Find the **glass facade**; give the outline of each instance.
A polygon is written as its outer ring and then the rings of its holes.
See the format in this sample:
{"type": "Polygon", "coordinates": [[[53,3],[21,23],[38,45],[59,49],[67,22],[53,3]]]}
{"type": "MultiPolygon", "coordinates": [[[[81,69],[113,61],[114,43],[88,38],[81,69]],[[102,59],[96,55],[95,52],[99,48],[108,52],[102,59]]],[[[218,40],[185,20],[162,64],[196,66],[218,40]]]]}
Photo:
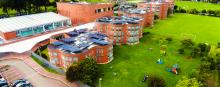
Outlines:
{"type": "Polygon", "coordinates": [[[62,26],[62,22],[55,22],[54,25],[55,30],[57,28],[63,27],[62,26]]]}
{"type": "Polygon", "coordinates": [[[43,27],[44,26],[37,26],[39,27],[35,27],[33,28],[34,34],[39,34],[44,32],[43,27]]]}
{"type": "Polygon", "coordinates": [[[33,35],[33,31],[32,28],[26,28],[28,29],[24,29],[20,30],[20,35],[19,33],[20,37],[24,37],[33,35]]]}
{"type": "Polygon", "coordinates": [[[64,20],[66,21],[61,21],[48,24],[44,25],[45,26],[41,25],[33,27],[26,28],[19,30],[16,31],[16,36],[19,37],[25,37],[34,35],[43,33],[49,31],[60,28],[64,26],[71,26],[71,24],[70,20],[64,20]]]}
{"type": "Polygon", "coordinates": [[[45,31],[49,31],[54,29],[52,22],[51,24],[48,24],[44,26],[45,31]]]}

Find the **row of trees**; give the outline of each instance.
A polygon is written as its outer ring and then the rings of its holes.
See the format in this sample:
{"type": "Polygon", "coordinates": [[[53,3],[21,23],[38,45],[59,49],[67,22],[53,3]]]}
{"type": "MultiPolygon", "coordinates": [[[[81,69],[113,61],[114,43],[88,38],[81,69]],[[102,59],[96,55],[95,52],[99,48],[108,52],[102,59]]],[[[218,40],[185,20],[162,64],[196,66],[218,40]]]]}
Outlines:
{"type": "Polygon", "coordinates": [[[220,0],[181,0],[184,1],[191,1],[204,2],[212,3],[216,3],[220,2],[220,0]]]}
{"type": "Polygon", "coordinates": [[[175,12],[180,13],[186,13],[200,15],[204,15],[211,16],[220,17],[220,10],[208,10],[204,9],[200,11],[196,9],[189,9],[187,10],[181,7],[175,6],[174,9],[175,12]]]}
{"type": "MultiPolygon", "coordinates": [[[[182,46],[180,50],[179,48],[179,53],[189,55],[194,58],[199,58],[201,59],[201,63],[198,69],[192,70],[192,72],[187,76],[189,77],[184,77],[183,79],[178,82],[177,87],[187,87],[191,86],[196,87],[206,87],[210,85],[208,82],[209,79],[213,79],[214,78],[209,78],[212,77],[214,75],[214,71],[218,71],[220,75],[220,55],[219,57],[220,51],[218,52],[215,50],[220,48],[220,43],[215,47],[216,46],[212,46],[207,43],[199,43],[197,44],[190,39],[185,39],[181,41],[182,46]],[[189,51],[187,52],[191,54],[186,54],[185,51],[189,51]]],[[[214,81],[216,80],[212,80],[214,81]]]]}
{"type": "Polygon", "coordinates": [[[42,7],[44,7],[44,10],[47,11],[47,7],[50,6],[54,5],[56,1],[57,1],[59,0],[55,0],[55,2],[51,2],[48,0],[0,0],[0,8],[2,8],[4,13],[9,14],[10,9],[11,10],[14,10],[18,12],[19,14],[24,13],[35,13],[40,12],[42,11],[42,7]]]}

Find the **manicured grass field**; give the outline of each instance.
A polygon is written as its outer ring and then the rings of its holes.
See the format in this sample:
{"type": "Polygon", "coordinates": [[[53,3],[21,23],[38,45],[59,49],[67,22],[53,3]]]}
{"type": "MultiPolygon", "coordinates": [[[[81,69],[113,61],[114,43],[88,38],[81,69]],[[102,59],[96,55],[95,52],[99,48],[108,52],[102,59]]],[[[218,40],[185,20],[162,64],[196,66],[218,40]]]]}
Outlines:
{"type": "Polygon", "coordinates": [[[197,68],[200,63],[200,59],[196,58],[189,59],[187,58],[189,54],[181,55],[177,53],[177,49],[181,47],[180,40],[187,38],[194,38],[195,42],[208,42],[213,44],[219,42],[220,33],[219,35],[220,29],[220,19],[218,18],[205,16],[201,16],[186,14],[175,14],[174,16],[169,18],[166,20],[161,20],[155,24],[154,28],[147,28],[146,32],[152,32],[148,35],[144,35],[139,44],[131,46],[126,45],[118,46],[114,46],[114,60],[110,63],[105,65],[101,65],[102,69],[103,67],[104,75],[102,81],[101,80],[102,87],[146,87],[147,84],[141,82],[145,74],[155,75],[163,77],[166,81],[168,87],[174,87],[177,82],[183,75],[187,75],[197,68]],[[161,58],[164,60],[164,64],[160,65],[155,62],[160,58],[159,42],[159,38],[163,38],[165,37],[173,37],[173,41],[167,44],[168,48],[167,50],[168,56],[161,58]],[[179,64],[181,71],[178,76],[166,71],[166,67],[170,67],[174,64],[179,64]],[[117,77],[113,75],[114,72],[117,73],[117,77]],[[153,48],[153,51],[148,50],[149,48],[153,48]]]}
{"type": "Polygon", "coordinates": [[[210,10],[208,9],[213,10],[220,10],[220,4],[216,4],[201,2],[196,2],[182,1],[175,1],[175,3],[176,5],[181,7],[187,10],[188,9],[194,9],[194,8],[198,10],[204,10],[202,9],[210,10]]]}

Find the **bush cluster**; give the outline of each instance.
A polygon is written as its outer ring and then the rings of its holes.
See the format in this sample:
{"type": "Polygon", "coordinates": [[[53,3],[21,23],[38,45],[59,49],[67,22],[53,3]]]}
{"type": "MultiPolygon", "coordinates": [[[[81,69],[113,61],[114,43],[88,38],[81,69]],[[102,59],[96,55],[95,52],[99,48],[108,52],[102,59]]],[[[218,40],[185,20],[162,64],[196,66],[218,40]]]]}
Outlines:
{"type": "Polygon", "coordinates": [[[220,10],[208,10],[204,9],[200,11],[194,8],[195,9],[185,9],[181,7],[179,7],[175,5],[174,8],[174,12],[179,13],[186,13],[200,15],[204,15],[211,16],[220,17],[220,10]]]}

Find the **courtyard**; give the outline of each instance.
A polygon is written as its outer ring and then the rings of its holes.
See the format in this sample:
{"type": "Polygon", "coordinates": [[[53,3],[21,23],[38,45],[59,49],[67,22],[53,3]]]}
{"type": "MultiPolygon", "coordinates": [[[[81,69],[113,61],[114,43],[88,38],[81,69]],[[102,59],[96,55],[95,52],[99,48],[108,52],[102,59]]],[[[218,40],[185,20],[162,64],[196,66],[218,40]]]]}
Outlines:
{"type": "Polygon", "coordinates": [[[101,85],[104,87],[145,87],[148,85],[142,82],[143,78],[145,74],[159,76],[164,78],[166,82],[166,87],[174,87],[179,79],[189,74],[193,71],[198,68],[201,62],[199,58],[188,58],[189,54],[180,55],[177,50],[182,47],[180,41],[187,38],[193,39],[192,40],[197,43],[204,42],[210,43],[208,44],[214,45],[218,43],[220,34],[219,35],[220,29],[219,31],[220,25],[220,19],[216,17],[202,16],[186,14],[177,14],[164,20],[160,20],[153,26],[155,27],[145,29],[145,33],[143,38],[141,39],[140,44],[131,46],[126,45],[118,46],[114,46],[114,60],[110,63],[105,65],[101,65],[104,73],[102,77],[101,85]],[[160,41],[159,43],[160,38],[165,38],[167,37],[172,37],[174,41],[167,43],[167,56],[160,56],[160,41]],[[166,68],[171,66],[175,64],[178,64],[181,70],[179,74],[180,75],[176,75],[167,71],[166,68]],[[158,64],[156,63],[158,59],[163,59],[164,64],[158,64]],[[149,50],[150,47],[153,50],[149,50]]]}

